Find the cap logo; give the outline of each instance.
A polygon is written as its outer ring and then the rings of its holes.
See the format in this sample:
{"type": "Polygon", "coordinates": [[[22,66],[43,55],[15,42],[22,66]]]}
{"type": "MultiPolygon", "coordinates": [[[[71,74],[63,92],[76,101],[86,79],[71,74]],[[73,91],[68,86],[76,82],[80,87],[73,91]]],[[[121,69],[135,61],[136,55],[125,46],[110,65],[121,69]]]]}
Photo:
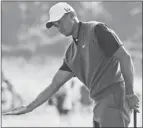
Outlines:
{"type": "Polygon", "coordinates": [[[70,8],[65,8],[63,9],[67,12],[70,12],[71,11],[70,8]]]}

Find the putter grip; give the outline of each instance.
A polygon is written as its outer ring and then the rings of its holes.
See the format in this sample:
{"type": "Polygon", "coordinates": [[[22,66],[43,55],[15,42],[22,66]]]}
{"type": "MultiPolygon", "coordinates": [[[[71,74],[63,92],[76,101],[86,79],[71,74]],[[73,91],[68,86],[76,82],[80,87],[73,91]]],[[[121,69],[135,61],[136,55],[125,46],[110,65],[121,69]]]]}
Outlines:
{"type": "Polygon", "coordinates": [[[134,117],[134,128],[137,128],[137,113],[134,109],[134,115],[133,113],[134,117]]]}

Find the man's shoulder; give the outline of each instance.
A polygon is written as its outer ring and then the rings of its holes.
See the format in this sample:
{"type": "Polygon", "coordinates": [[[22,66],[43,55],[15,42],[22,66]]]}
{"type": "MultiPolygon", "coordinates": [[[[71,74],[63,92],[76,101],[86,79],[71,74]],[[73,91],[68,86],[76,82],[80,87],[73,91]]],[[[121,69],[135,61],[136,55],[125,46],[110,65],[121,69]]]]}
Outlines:
{"type": "Polygon", "coordinates": [[[98,24],[105,24],[103,22],[97,21],[93,20],[95,21],[91,21],[85,22],[85,24],[93,26],[92,25],[94,26],[98,24]]]}
{"type": "Polygon", "coordinates": [[[97,21],[89,21],[87,22],[83,22],[83,23],[85,27],[83,27],[87,30],[93,30],[96,26],[100,24],[105,24],[103,22],[97,21]]]}

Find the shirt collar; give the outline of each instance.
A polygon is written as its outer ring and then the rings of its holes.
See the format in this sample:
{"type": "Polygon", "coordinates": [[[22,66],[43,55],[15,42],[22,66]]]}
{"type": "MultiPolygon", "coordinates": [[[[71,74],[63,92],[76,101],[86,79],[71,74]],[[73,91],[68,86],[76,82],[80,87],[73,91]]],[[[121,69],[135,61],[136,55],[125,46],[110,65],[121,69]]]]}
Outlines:
{"type": "Polygon", "coordinates": [[[82,22],[80,20],[78,30],[78,32],[77,36],[78,34],[77,39],[73,37],[74,42],[77,44],[79,37],[80,30],[81,28],[82,22]]]}

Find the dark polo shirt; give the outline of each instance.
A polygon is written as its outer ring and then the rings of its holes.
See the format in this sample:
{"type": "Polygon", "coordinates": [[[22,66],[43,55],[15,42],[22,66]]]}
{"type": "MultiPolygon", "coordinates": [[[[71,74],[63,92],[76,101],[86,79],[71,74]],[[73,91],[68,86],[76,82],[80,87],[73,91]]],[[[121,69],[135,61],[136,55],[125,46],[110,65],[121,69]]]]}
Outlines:
{"type": "MultiPolygon", "coordinates": [[[[113,34],[108,30],[108,26],[104,24],[100,23],[96,25],[94,29],[96,35],[98,40],[98,43],[103,51],[104,51],[105,55],[109,56],[110,57],[117,51],[120,46],[121,45],[113,34]]],[[[64,60],[63,63],[61,67],[60,66],[60,70],[71,72],[73,71],[67,66],[67,65],[64,60]]],[[[78,45],[78,40],[77,42],[74,38],[75,43],[78,45]]],[[[79,30],[82,23],[80,21],[79,30]]]]}
{"type": "MultiPolygon", "coordinates": [[[[91,99],[95,99],[102,92],[106,92],[102,90],[104,90],[108,88],[112,85],[117,85],[115,84],[119,83],[123,84],[124,82],[120,67],[120,62],[113,57],[113,55],[118,49],[121,45],[123,45],[121,41],[113,30],[106,25],[100,22],[94,21],[92,21],[88,22],[80,22],[79,25],[78,40],[77,40],[73,38],[73,42],[70,44],[65,53],[63,65],[59,69],[65,71],[73,72],[74,76],[75,76],[82,82],[86,85],[89,90],[91,99]]],[[[106,91],[107,92],[111,90],[111,88],[106,91]]]]}

